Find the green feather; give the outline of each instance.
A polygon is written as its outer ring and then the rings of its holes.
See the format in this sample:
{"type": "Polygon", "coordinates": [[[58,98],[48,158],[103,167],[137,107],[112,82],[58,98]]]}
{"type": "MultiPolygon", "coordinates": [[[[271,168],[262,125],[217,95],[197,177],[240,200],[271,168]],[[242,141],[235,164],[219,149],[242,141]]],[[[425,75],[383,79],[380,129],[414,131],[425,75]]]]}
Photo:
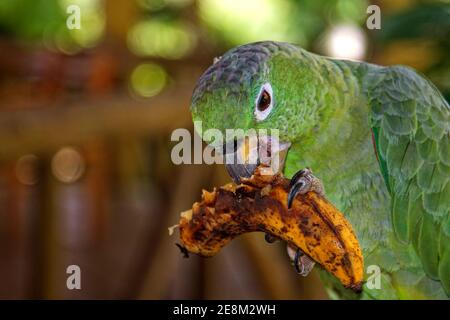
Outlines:
{"type": "Polygon", "coordinates": [[[405,179],[409,180],[413,178],[421,167],[424,161],[419,155],[416,142],[413,140],[408,144],[400,163],[400,173],[405,179]]]}
{"type": "Polygon", "coordinates": [[[418,172],[417,177],[417,181],[420,188],[428,192],[438,192],[440,188],[440,186],[435,179],[435,174],[437,170],[437,164],[428,163],[424,163],[421,167],[421,170],[418,172]]]}
{"type": "Polygon", "coordinates": [[[428,138],[431,139],[436,140],[436,141],[441,139],[444,134],[445,130],[447,126],[445,124],[434,122],[432,118],[431,117],[426,120],[428,121],[424,121],[420,124],[422,124],[423,131],[428,138]]]}
{"type": "Polygon", "coordinates": [[[407,196],[393,196],[392,220],[394,230],[399,240],[405,243],[409,242],[408,241],[409,235],[408,213],[409,199],[407,196]]]}
{"type": "Polygon", "coordinates": [[[387,116],[382,119],[382,123],[381,127],[385,130],[392,134],[397,135],[407,135],[414,131],[416,126],[415,117],[406,117],[396,116],[390,115],[392,116],[387,116]]]}
{"type": "Polygon", "coordinates": [[[439,161],[439,157],[438,144],[435,140],[428,139],[423,142],[418,144],[418,148],[417,148],[422,159],[429,161],[427,162],[435,163],[439,161]]]}
{"type": "Polygon", "coordinates": [[[379,156],[378,155],[378,160],[381,172],[383,176],[385,183],[388,188],[389,193],[390,191],[390,186],[389,179],[386,162],[384,158],[386,156],[382,156],[380,150],[380,138],[379,129],[377,128],[372,128],[374,143],[375,141],[376,152],[378,152],[379,156]]]}
{"type": "MultiPolygon", "coordinates": [[[[439,248],[440,248],[439,254],[440,254],[439,268],[438,273],[439,271],[439,277],[443,283],[447,294],[450,295],[450,246],[448,245],[450,242],[450,215],[448,211],[446,220],[442,224],[442,229],[440,235],[440,244],[439,248]]],[[[446,194],[450,197],[450,193],[446,194]]]]}
{"type": "Polygon", "coordinates": [[[415,235],[418,231],[419,226],[419,222],[422,215],[423,209],[422,199],[421,194],[416,191],[415,192],[411,191],[410,195],[418,194],[418,195],[417,199],[412,196],[409,197],[408,210],[408,219],[406,225],[407,223],[408,235],[408,239],[414,239],[415,235]]]}
{"type": "Polygon", "coordinates": [[[450,166],[450,133],[447,133],[446,137],[445,137],[439,141],[439,151],[440,161],[442,161],[445,165],[450,166]]]}
{"type": "Polygon", "coordinates": [[[428,214],[424,214],[421,224],[419,228],[419,236],[417,245],[416,249],[420,255],[423,267],[428,276],[430,276],[432,279],[439,280],[439,271],[438,273],[439,257],[438,249],[439,237],[440,225],[436,222],[432,216],[428,214]]]}

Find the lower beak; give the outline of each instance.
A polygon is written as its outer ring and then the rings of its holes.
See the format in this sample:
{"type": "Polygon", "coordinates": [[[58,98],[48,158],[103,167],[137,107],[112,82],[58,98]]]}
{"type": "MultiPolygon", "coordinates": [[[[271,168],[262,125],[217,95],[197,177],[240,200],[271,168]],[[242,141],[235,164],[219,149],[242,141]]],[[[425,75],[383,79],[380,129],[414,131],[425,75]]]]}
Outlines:
{"type": "Polygon", "coordinates": [[[262,164],[271,167],[271,172],[281,172],[284,168],[286,157],[291,143],[280,142],[278,139],[271,136],[265,136],[254,139],[247,137],[231,142],[225,145],[225,165],[229,174],[235,183],[240,183],[241,178],[248,178],[252,176],[256,168],[262,164]]]}

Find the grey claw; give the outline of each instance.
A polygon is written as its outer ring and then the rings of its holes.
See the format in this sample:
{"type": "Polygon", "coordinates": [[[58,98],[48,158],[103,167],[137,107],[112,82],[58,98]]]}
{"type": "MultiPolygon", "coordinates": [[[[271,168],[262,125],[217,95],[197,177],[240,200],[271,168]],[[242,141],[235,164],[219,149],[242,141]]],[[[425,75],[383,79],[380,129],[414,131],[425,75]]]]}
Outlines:
{"type": "Polygon", "coordinates": [[[306,255],[302,253],[300,249],[298,249],[296,255],[297,260],[295,264],[295,268],[298,274],[299,274],[305,277],[311,272],[315,265],[315,261],[310,258],[306,255]]]}
{"type": "Polygon", "coordinates": [[[305,254],[298,248],[292,245],[288,245],[287,249],[289,257],[290,257],[292,262],[293,262],[296,272],[302,276],[306,276],[311,272],[315,265],[315,261],[305,254]]]}
{"type": "Polygon", "coordinates": [[[298,193],[302,194],[308,192],[311,186],[311,183],[309,179],[307,179],[308,175],[312,175],[312,173],[310,169],[306,168],[295,173],[291,180],[289,184],[290,190],[288,196],[288,209],[290,209],[292,205],[292,203],[295,197],[298,193]]]}
{"type": "Polygon", "coordinates": [[[297,249],[294,260],[294,265],[295,269],[298,274],[301,274],[302,270],[300,270],[300,262],[299,260],[302,253],[301,253],[300,249],[297,249]]]}
{"type": "Polygon", "coordinates": [[[178,243],[175,243],[175,244],[179,249],[182,254],[183,254],[183,258],[189,258],[189,253],[187,249],[185,247],[178,243]]]}
{"type": "Polygon", "coordinates": [[[306,184],[302,181],[297,182],[299,183],[293,185],[290,190],[288,196],[288,209],[290,209],[292,205],[292,203],[295,197],[299,192],[300,188],[301,190],[305,185],[306,184]]]}
{"type": "Polygon", "coordinates": [[[297,194],[304,194],[310,191],[314,191],[318,193],[323,196],[324,194],[324,189],[320,180],[313,176],[312,172],[309,168],[305,168],[305,169],[298,171],[292,178],[289,184],[290,190],[288,195],[288,199],[287,203],[288,205],[288,209],[291,209],[292,203],[295,198],[297,194]]]}
{"type": "Polygon", "coordinates": [[[309,170],[310,169],[306,168],[295,173],[291,179],[289,186],[292,188],[296,183],[299,179],[300,178],[306,174],[308,172],[305,170],[309,170]]]}
{"type": "Polygon", "coordinates": [[[265,240],[266,242],[271,244],[277,241],[277,238],[267,233],[265,235],[265,240]]]}

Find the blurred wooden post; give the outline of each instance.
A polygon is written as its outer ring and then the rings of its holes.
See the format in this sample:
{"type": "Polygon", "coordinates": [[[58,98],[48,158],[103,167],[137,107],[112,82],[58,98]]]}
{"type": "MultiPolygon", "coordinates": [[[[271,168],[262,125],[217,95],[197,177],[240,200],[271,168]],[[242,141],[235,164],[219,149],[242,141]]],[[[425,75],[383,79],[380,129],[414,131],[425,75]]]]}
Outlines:
{"type": "Polygon", "coordinates": [[[129,29],[136,23],[139,15],[139,10],[137,1],[105,1],[106,26],[105,35],[106,41],[114,43],[117,47],[125,49],[127,48],[127,38],[129,29]]]}
{"type": "Polygon", "coordinates": [[[55,220],[53,206],[53,199],[51,175],[51,162],[49,157],[40,157],[38,168],[39,184],[36,210],[33,215],[31,223],[31,237],[30,246],[32,270],[31,271],[31,279],[29,293],[29,298],[36,299],[41,299],[50,298],[52,293],[52,265],[54,265],[54,249],[57,242],[55,238],[55,220]]]}

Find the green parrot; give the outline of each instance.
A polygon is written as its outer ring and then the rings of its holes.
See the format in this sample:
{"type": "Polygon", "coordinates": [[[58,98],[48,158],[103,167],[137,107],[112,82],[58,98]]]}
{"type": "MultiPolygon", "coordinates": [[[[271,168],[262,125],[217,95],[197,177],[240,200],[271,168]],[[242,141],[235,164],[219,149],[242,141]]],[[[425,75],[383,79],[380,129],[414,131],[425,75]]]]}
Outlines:
{"type": "Polygon", "coordinates": [[[310,167],[325,187],[327,198],[344,213],[356,232],[364,256],[366,281],[371,275],[369,267],[376,266],[381,271],[379,285],[364,285],[360,294],[343,287],[333,276],[321,269],[321,277],[331,298],[378,299],[448,299],[450,295],[450,107],[436,87],[428,80],[411,69],[403,66],[385,67],[367,63],[334,59],[313,54],[295,45],[281,42],[265,41],[248,44],[231,49],[215,61],[200,78],[192,96],[191,110],[194,121],[201,121],[203,130],[217,129],[224,133],[226,129],[278,129],[280,142],[290,145],[284,164],[284,175],[291,177],[302,168],[310,167]]]}

